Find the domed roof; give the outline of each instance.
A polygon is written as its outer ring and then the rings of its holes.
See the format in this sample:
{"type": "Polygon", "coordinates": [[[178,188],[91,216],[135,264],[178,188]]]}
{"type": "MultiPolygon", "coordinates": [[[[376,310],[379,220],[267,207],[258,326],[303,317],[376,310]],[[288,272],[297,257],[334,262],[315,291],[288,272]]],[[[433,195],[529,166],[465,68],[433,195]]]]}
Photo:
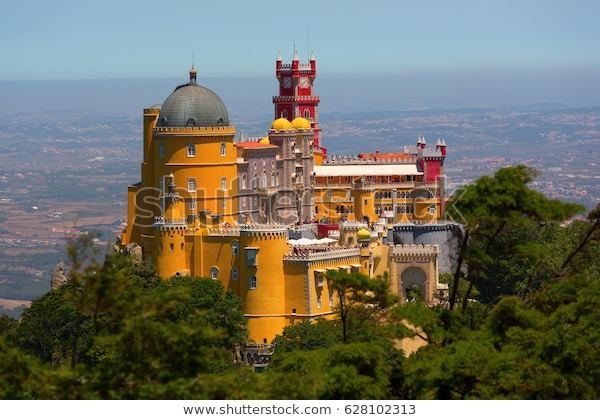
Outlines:
{"type": "Polygon", "coordinates": [[[362,228],[357,231],[357,236],[359,240],[366,240],[370,239],[370,231],[365,228],[362,228]]]}
{"type": "Polygon", "coordinates": [[[190,73],[190,82],[177,87],[174,91],[163,103],[158,120],[157,127],[204,127],[229,126],[229,117],[228,112],[223,102],[219,96],[211,90],[196,83],[196,72],[193,67],[190,73]]]}
{"type": "Polygon", "coordinates": [[[291,123],[285,118],[279,118],[275,120],[274,120],[272,124],[271,128],[275,130],[286,130],[293,129],[293,127],[291,123]]]}
{"type": "Polygon", "coordinates": [[[305,118],[301,117],[298,117],[291,121],[292,126],[297,129],[310,129],[311,125],[309,121],[305,118]]]}
{"type": "Polygon", "coordinates": [[[266,144],[266,145],[270,144],[270,141],[268,136],[264,137],[258,142],[261,144],[266,144]]]}

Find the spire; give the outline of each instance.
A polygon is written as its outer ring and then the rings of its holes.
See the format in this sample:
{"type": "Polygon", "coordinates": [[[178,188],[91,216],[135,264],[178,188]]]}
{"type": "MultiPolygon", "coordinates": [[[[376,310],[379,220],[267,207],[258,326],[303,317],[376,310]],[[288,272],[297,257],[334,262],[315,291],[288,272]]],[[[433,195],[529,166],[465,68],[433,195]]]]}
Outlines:
{"type": "Polygon", "coordinates": [[[436,143],[436,147],[439,146],[443,145],[442,144],[440,138],[438,138],[436,143]]]}
{"type": "Polygon", "coordinates": [[[282,61],[282,57],[280,52],[279,50],[277,56],[276,61],[282,61]]]}
{"type": "Polygon", "coordinates": [[[442,139],[441,146],[447,147],[446,146],[446,144],[445,139],[442,139]]]}
{"type": "Polygon", "coordinates": [[[310,62],[311,61],[316,61],[316,58],[314,52],[311,52],[310,62]]]}
{"type": "Polygon", "coordinates": [[[294,45],[294,50],[293,61],[299,61],[299,57],[298,52],[295,46],[295,43],[294,45]]]}

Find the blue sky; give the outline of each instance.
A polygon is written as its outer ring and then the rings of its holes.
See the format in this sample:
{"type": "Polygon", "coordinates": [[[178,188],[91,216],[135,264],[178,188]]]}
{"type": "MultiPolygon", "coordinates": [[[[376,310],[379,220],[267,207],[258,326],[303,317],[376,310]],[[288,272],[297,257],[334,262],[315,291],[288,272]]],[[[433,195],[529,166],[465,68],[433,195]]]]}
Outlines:
{"type": "Polygon", "coordinates": [[[398,74],[517,70],[569,71],[573,69],[600,69],[600,1],[455,0],[451,1],[306,1],[298,2],[264,1],[153,1],[44,1],[10,0],[3,2],[0,18],[0,80],[104,79],[119,78],[174,78],[188,69],[193,52],[200,77],[272,75],[274,57],[280,49],[285,59],[290,58],[294,41],[302,56],[306,58],[306,28],[310,26],[310,48],[315,51],[322,75],[398,74]]]}

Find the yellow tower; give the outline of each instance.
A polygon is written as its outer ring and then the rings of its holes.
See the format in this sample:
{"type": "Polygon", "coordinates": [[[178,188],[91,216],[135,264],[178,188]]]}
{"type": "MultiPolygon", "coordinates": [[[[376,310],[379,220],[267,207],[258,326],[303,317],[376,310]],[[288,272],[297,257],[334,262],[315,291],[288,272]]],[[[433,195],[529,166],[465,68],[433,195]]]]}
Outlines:
{"type": "Polygon", "coordinates": [[[285,303],[286,299],[285,292],[283,258],[288,249],[287,242],[287,230],[286,226],[262,225],[242,225],[240,231],[241,258],[240,263],[240,295],[243,302],[245,315],[248,320],[249,340],[256,343],[270,343],[283,329],[286,325],[285,303]]]}
{"type": "Polygon", "coordinates": [[[187,275],[190,273],[187,262],[185,244],[185,236],[187,228],[185,217],[185,212],[184,203],[175,186],[173,173],[166,178],[166,190],[162,193],[161,198],[163,208],[162,212],[163,216],[158,216],[154,224],[155,240],[154,242],[155,246],[154,252],[155,260],[154,264],[159,276],[165,278],[175,275],[187,275]]]}

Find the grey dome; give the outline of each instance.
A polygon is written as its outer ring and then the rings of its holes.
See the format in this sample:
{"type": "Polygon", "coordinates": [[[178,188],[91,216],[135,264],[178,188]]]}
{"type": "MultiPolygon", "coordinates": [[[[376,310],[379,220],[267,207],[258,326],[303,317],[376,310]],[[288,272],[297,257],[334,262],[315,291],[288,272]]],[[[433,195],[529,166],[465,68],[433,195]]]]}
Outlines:
{"type": "Polygon", "coordinates": [[[211,90],[203,86],[197,85],[194,72],[193,77],[190,77],[190,83],[177,87],[174,91],[165,101],[162,105],[157,125],[159,127],[204,127],[225,126],[229,126],[229,119],[228,112],[223,102],[219,96],[211,90]]]}

